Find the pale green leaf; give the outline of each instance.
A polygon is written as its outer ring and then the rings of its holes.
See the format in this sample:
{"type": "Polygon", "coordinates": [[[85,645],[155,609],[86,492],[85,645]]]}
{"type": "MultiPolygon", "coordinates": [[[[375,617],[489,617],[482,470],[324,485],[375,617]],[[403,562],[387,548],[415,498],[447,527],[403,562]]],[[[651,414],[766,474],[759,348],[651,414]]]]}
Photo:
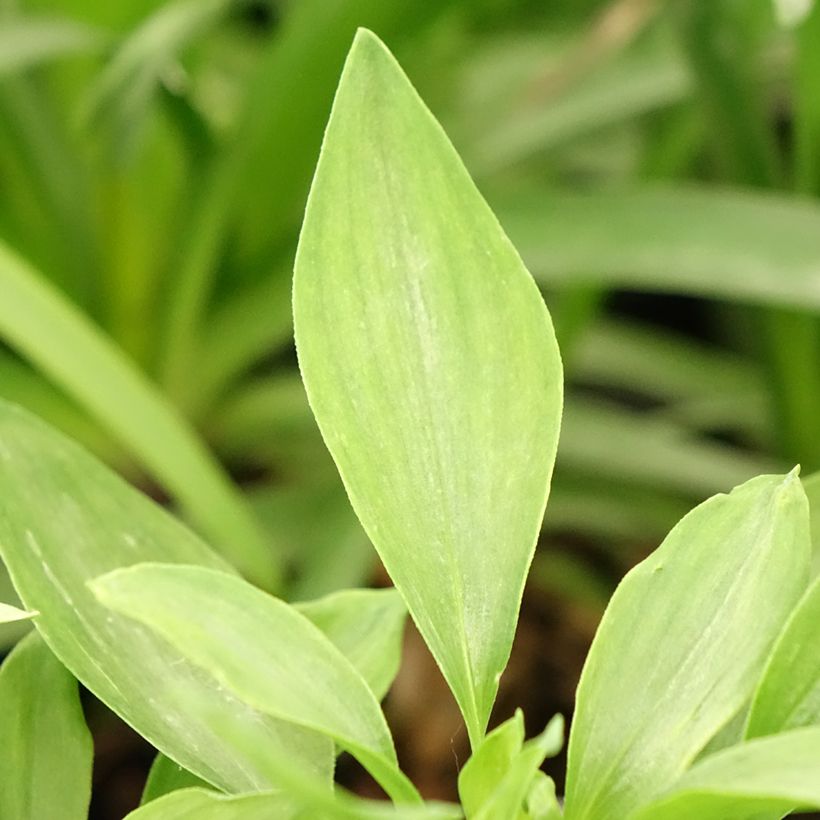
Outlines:
{"type": "Polygon", "coordinates": [[[682,776],[667,793],[641,811],[631,816],[635,820],[743,820],[759,815],[777,818],[796,808],[820,808],[820,727],[795,730],[737,745],[703,760],[682,776]]]}
{"type": "Polygon", "coordinates": [[[0,336],[39,367],[124,444],[177,500],[201,529],[243,570],[262,583],[276,583],[275,557],[271,546],[232,482],[185,421],[130,362],[98,329],[28,264],[0,242],[0,336]]]}
{"type": "Polygon", "coordinates": [[[125,820],[274,820],[312,820],[320,817],[324,820],[456,820],[462,816],[455,808],[438,803],[415,807],[404,806],[394,807],[383,801],[363,800],[340,790],[335,795],[324,790],[314,791],[308,788],[297,794],[261,793],[236,796],[228,796],[201,789],[188,789],[167,795],[128,814],[125,820]]]}
{"type": "Polygon", "coordinates": [[[820,576],[820,472],[816,472],[802,480],[805,492],[809,501],[810,513],[810,525],[812,545],[812,574],[814,578],[820,576]]]}
{"type": "Polygon", "coordinates": [[[746,732],[748,737],[761,736],[820,723],[820,642],[818,638],[820,626],[820,577],[809,589],[790,617],[771,654],[753,701],[746,732]]]}
{"type": "Polygon", "coordinates": [[[359,31],[343,73],[310,196],[297,255],[294,291],[295,329],[300,362],[311,406],[357,513],[459,702],[474,746],[481,740],[509,653],[523,587],[544,508],[557,440],[561,405],[561,367],[551,323],[538,291],[446,138],[385,47],[369,32],[359,31]]]}
{"type": "Polygon", "coordinates": [[[527,742],[512,761],[503,777],[488,799],[473,816],[477,820],[496,820],[496,818],[524,818],[525,801],[545,758],[556,755],[563,745],[564,731],[564,722],[561,716],[557,715],[550,722],[541,735],[527,742]]]}
{"type": "Polygon", "coordinates": [[[92,741],[84,720],[75,679],[55,657],[36,633],[32,633],[17,645],[0,668],[0,813],[0,817],[10,820],[85,820],[91,795],[92,741]]]}
{"type": "Polygon", "coordinates": [[[599,817],[624,817],[662,792],[678,778],[715,733],[736,714],[752,694],[774,640],[807,585],[809,557],[808,509],[801,485],[794,472],[786,476],[762,476],[698,506],[675,527],[658,550],[629,573],[615,593],[600,626],[581,677],[570,738],[566,811],[568,820],[599,817]]]}
{"type": "Polygon", "coordinates": [[[814,202],[774,195],[720,189],[647,187],[582,194],[543,193],[530,197],[523,196],[499,209],[500,218],[536,278],[545,285],[596,284],[611,287],[674,292],[748,302],[820,309],[820,259],[819,205],[814,202]]]}
{"type": "Polygon", "coordinates": [[[4,18],[0,31],[0,77],[32,68],[52,59],[97,50],[104,44],[105,39],[98,30],[84,24],[67,19],[60,19],[19,16],[4,18]]]}
{"type": "Polygon", "coordinates": [[[35,611],[27,611],[5,603],[0,603],[0,623],[8,623],[30,619],[39,614],[35,611]]]}
{"type": "Polygon", "coordinates": [[[259,790],[275,785],[253,767],[244,750],[223,739],[210,717],[211,713],[245,725],[257,744],[281,744],[306,767],[320,770],[329,779],[332,763],[332,744],[317,735],[273,720],[221,693],[209,678],[151,632],[101,606],[86,587],[86,581],[115,569],[150,560],[202,565],[228,570],[228,566],[186,528],[71,442],[20,409],[0,403],[0,551],[25,608],[38,610],[37,627],[58,658],[95,694],[156,747],[199,776],[229,791],[259,790]]]}
{"type": "Polygon", "coordinates": [[[204,568],[153,564],[145,564],[113,572],[90,583],[94,592],[102,603],[154,630],[189,661],[209,673],[231,697],[267,714],[323,733],[360,759],[390,795],[403,803],[419,799],[415,789],[398,768],[392,737],[375,697],[357,670],[315,625],[289,605],[257,589],[236,576],[204,568]]]}
{"type": "Polygon", "coordinates": [[[158,753],[151,767],[141,798],[141,806],[165,795],[182,789],[199,787],[210,788],[209,784],[163,754],[158,753]]]}
{"type": "Polygon", "coordinates": [[[359,672],[379,701],[384,697],[393,681],[400,665],[405,621],[407,612],[402,599],[395,590],[361,590],[342,590],[318,600],[295,604],[296,609],[322,631],[359,672]]]}
{"type": "Polygon", "coordinates": [[[543,772],[537,772],[526,797],[526,809],[528,816],[534,820],[560,820],[563,816],[556,792],[555,782],[543,772]]]}
{"type": "Polygon", "coordinates": [[[498,726],[483,739],[480,745],[471,756],[459,773],[458,782],[459,798],[467,816],[475,814],[487,800],[507,772],[511,763],[520,752],[524,741],[525,734],[523,714],[520,709],[515,712],[514,716],[498,726]]]}

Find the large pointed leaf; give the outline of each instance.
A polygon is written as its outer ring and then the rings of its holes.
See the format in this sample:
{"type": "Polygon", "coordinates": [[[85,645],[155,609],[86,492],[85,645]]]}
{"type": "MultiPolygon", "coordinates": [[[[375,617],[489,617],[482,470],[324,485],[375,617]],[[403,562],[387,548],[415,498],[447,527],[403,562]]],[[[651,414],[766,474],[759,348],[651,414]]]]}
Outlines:
{"type": "Polygon", "coordinates": [[[83,716],[75,679],[55,657],[37,634],[33,632],[18,644],[0,668],[0,817],[10,820],[86,820],[91,792],[92,741],[83,716]]]}
{"type": "Polygon", "coordinates": [[[340,591],[315,601],[296,604],[295,608],[320,629],[360,673],[379,701],[385,696],[399,668],[406,613],[406,609],[402,600],[395,590],[373,590],[362,589],[340,591]]]}
{"type": "Polygon", "coordinates": [[[400,773],[390,732],[379,705],[361,675],[321,630],[288,604],[261,591],[236,576],[204,568],[154,564],[144,564],[105,575],[90,584],[98,599],[110,608],[136,620],[155,631],[188,660],[209,673],[231,697],[265,713],[326,734],[360,759],[392,797],[409,803],[419,798],[411,783],[400,773]]]}
{"type": "Polygon", "coordinates": [[[483,733],[510,649],[524,582],[544,508],[557,441],[561,404],[561,367],[551,323],[537,289],[446,138],[385,47],[369,32],[359,31],[343,73],[310,196],[296,262],[294,305],[297,346],[310,403],[357,513],[459,702],[474,746],[483,733]]]}
{"type": "Polygon", "coordinates": [[[817,578],[791,616],[776,644],[754,698],[747,726],[747,737],[755,737],[820,723],[820,606],[820,578],[817,578]]]}
{"type": "Polygon", "coordinates": [[[625,817],[674,782],[716,732],[734,716],[751,695],[771,646],[807,584],[809,557],[808,510],[801,484],[793,473],[786,476],[762,476],[700,505],[677,525],[658,550],[628,574],[615,593],[600,626],[582,674],[570,739],[566,810],[568,820],[602,817],[625,817]]]}
{"type": "Polygon", "coordinates": [[[669,792],[634,816],[634,820],[746,820],[755,817],[780,817],[796,808],[820,808],[820,728],[806,728],[747,742],[706,758],[684,774],[669,792]]]}
{"type": "Polygon", "coordinates": [[[87,581],[109,571],[147,560],[196,564],[227,570],[228,566],[186,528],[75,445],[21,409],[0,403],[0,552],[25,607],[40,611],[36,626],[56,655],[86,686],[160,750],[205,779],[229,791],[255,790],[275,786],[248,760],[244,751],[221,737],[210,714],[246,724],[258,744],[282,744],[306,766],[329,773],[332,762],[332,745],[317,735],[273,720],[219,691],[214,682],[151,632],[101,606],[86,587],[87,581]]]}

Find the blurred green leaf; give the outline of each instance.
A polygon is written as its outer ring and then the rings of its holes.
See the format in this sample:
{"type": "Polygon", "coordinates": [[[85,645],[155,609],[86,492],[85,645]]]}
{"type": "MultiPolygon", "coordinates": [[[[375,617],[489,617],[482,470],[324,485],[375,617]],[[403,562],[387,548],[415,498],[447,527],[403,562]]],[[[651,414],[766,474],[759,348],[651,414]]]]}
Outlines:
{"type": "Polygon", "coordinates": [[[128,35],[88,93],[86,115],[91,133],[102,131],[111,139],[115,154],[121,157],[128,153],[144,126],[145,115],[160,83],[176,68],[180,53],[194,41],[220,22],[236,4],[236,0],[173,0],[162,5],[128,35]]]}
{"type": "Polygon", "coordinates": [[[820,309],[820,291],[818,287],[820,248],[820,204],[779,195],[681,186],[675,188],[651,187],[580,194],[568,193],[545,193],[498,204],[499,217],[538,280],[545,285],[592,283],[615,288],[673,292],[751,303],[794,306],[803,309],[820,309]]]}
{"type": "Polygon", "coordinates": [[[0,817],[16,820],[86,820],[91,795],[92,739],[86,726],[75,681],[36,633],[32,633],[17,645],[0,668],[0,758],[0,817]]]}
{"type": "Polygon", "coordinates": [[[733,717],[751,695],[773,643],[807,584],[809,556],[808,510],[801,484],[794,473],[785,476],[762,476],[700,505],[679,523],[656,552],[630,572],[615,592],[597,633],[582,674],[570,739],[566,811],[568,820],[606,815],[625,817],[670,788],[712,736],[733,717]]]}
{"type": "Polygon", "coordinates": [[[190,531],[71,442],[20,409],[0,403],[0,552],[26,609],[38,610],[37,628],[60,660],[98,697],[155,746],[204,779],[231,792],[271,788],[274,784],[254,768],[245,751],[221,737],[213,722],[221,716],[246,725],[250,737],[256,744],[281,745],[303,766],[323,774],[329,781],[332,765],[332,747],[324,739],[293,726],[273,720],[227,697],[197,668],[186,662],[174,649],[147,630],[101,606],[86,587],[86,582],[108,571],[148,560],[202,565],[230,571],[229,567],[190,531]]]}
{"type": "Polygon", "coordinates": [[[151,766],[141,798],[140,805],[144,805],[172,792],[184,789],[201,787],[210,790],[210,785],[163,754],[158,753],[151,766]]]}
{"type": "Polygon", "coordinates": [[[776,643],[754,697],[745,734],[752,738],[820,723],[820,641],[817,636],[820,623],[820,578],[817,578],[795,609],[776,643]]]}
{"type": "Polygon", "coordinates": [[[385,47],[369,32],[359,32],[343,73],[311,194],[297,256],[294,301],[298,352],[310,402],[356,511],[456,696],[475,747],[482,737],[509,653],[524,582],[542,517],[557,440],[561,406],[561,366],[549,318],[535,286],[443,134],[385,47]]]}
{"type": "Polygon", "coordinates": [[[816,472],[801,480],[810,505],[810,525],[812,545],[812,574],[814,578],[820,576],[820,472],[816,472]]]}
{"type": "Polygon", "coordinates": [[[195,521],[240,568],[263,584],[276,585],[276,559],[270,539],[266,537],[230,479],[177,412],[98,329],[26,262],[0,243],[0,335],[49,375],[129,448],[174,496],[195,521]]]}
{"type": "Polygon", "coordinates": [[[53,59],[73,54],[94,51],[100,48],[107,41],[100,30],[69,19],[55,19],[24,16],[4,17],[0,32],[0,77],[17,72],[21,72],[53,59]]]}
{"type": "Polygon", "coordinates": [[[321,630],[362,676],[378,700],[382,700],[390,687],[399,669],[407,609],[396,590],[358,590],[342,590],[317,600],[295,604],[295,609],[321,630]]]}
{"type": "Polygon", "coordinates": [[[787,732],[737,745],[704,759],[683,775],[665,795],[632,816],[636,820],[749,820],[753,818],[779,818],[797,808],[820,808],[820,726],[787,732]]]}
{"type": "Polygon", "coordinates": [[[358,758],[396,801],[410,803],[421,800],[409,780],[399,770],[391,735],[377,701],[362,676],[321,631],[294,608],[231,575],[204,568],[145,564],[110,573],[90,583],[95,595],[104,605],[149,627],[197,667],[201,668],[237,701],[278,718],[327,735],[358,758]]]}

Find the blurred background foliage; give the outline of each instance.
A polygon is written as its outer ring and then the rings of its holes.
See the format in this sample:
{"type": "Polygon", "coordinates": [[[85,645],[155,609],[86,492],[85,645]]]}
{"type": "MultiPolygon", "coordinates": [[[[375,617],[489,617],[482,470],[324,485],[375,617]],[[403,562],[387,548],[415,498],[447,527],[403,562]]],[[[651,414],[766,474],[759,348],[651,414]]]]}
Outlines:
{"type": "MultiPolygon", "coordinates": [[[[576,672],[595,623],[617,580],[695,503],[757,474],[802,464],[804,474],[820,468],[820,13],[808,0],[121,0],[0,0],[0,397],[25,405],[81,442],[152,496],[172,506],[257,582],[290,599],[310,598],[341,587],[380,582],[374,554],[357,525],[306,404],[291,337],[290,276],[301,214],[339,72],[356,27],[370,26],[389,44],[452,139],[542,289],[555,321],[566,366],[568,397],[553,489],[525,605],[525,616],[509,680],[539,683],[540,713],[570,709],[576,672]]],[[[396,684],[396,704],[420,683],[412,677],[396,684]]],[[[442,734],[446,765],[451,762],[449,727],[442,734]]],[[[13,600],[4,578],[1,599],[13,600]]]]}

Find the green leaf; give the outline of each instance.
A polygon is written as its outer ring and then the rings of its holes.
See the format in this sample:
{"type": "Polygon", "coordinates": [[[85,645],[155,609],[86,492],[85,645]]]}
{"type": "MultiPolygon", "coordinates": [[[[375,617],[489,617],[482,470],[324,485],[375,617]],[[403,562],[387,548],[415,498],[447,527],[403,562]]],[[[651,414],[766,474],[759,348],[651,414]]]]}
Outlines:
{"type": "Polygon", "coordinates": [[[140,805],[144,805],[165,795],[182,789],[199,787],[210,788],[210,785],[160,752],[153,761],[141,798],[140,805]]]}
{"type": "Polygon", "coordinates": [[[473,817],[477,820],[496,820],[496,818],[523,818],[526,798],[539,772],[539,768],[546,757],[556,755],[563,745],[564,729],[563,718],[559,715],[552,719],[541,735],[527,742],[512,761],[503,777],[488,799],[473,817]]]}
{"type": "Polygon", "coordinates": [[[376,699],[357,670],[316,626],[287,604],[259,590],[235,576],[205,568],[152,564],[146,564],[108,574],[90,583],[98,599],[113,610],[134,619],[153,630],[193,664],[206,671],[235,699],[267,714],[325,734],[357,757],[393,798],[400,802],[421,801],[412,785],[400,771],[389,730],[376,699]]]}
{"type": "Polygon", "coordinates": [[[54,656],[36,633],[32,633],[17,645],[0,668],[0,811],[0,817],[16,820],[86,820],[91,794],[92,740],[84,720],[75,679],[54,656]]]}
{"type": "Polygon", "coordinates": [[[106,40],[99,31],[89,26],[67,19],[57,19],[13,16],[9,18],[4,17],[0,33],[0,77],[13,73],[24,71],[50,60],[72,54],[89,52],[100,48],[106,40]]]}
{"type": "Polygon", "coordinates": [[[125,820],[272,820],[288,820],[298,818],[302,820],[318,817],[328,820],[455,820],[462,815],[457,809],[443,804],[426,804],[422,806],[407,806],[393,807],[383,801],[364,800],[340,790],[335,794],[322,790],[315,792],[311,788],[297,789],[297,794],[261,793],[236,796],[228,796],[201,789],[187,789],[167,795],[128,814],[125,820]]]}
{"type": "Polygon", "coordinates": [[[210,713],[247,725],[253,743],[282,745],[305,767],[320,771],[329,779],[332,765],[332,745],[317,735],[273,720],[224,696],[206,676],[155,635],[99,605],[86,586],[87,581],[109,571],[146,560],[202,565],[227,570],[231,569],[184,526],[68,440],[22,410],[0,403],[0,552],[25,607],[40,612],[35,624],[52,650],[82,683],[161,751],[206,780],[228,791],[261,790],[275,785],[253,766],[245,751],[221,738],[210,713]]]}
{"type": "Polygon", "coordinates": [[[820,723],[820,641],[817,636],[820,623],[820,577],[809,589],[790,617],[772,652],[754,697],[746,731],[747,737],[756,737],[820,723]]]}
{"type": "Polygon", "coordinates": [[[816,472],[801,481],[809,501],[810,513],[810,523],[812,546],[812,577],[820,577],[820,472],[816,472]]]}
{"type": "Polygon", "coordinates": [[[632,816],[636,820],[745,820],[759,814],[777,818],[797,808],[820,808],[820,728],[805,728],[739,744],[705,759],[683,775],[668,793],[632,816]]]}
{"type": "Polygon", "coordinates": [[[459,798],[467,816],[472,817],[488,799],[508,770],[511,763],[520,752],[524,741],[525,734],[523,713],[519,708],[512,717],[497,727],[487,735],[459,772],[458,783],[459,798]]]}
{"type": "Polygon", "coordinates": [[[403,601],[395,590],[362,590],[342,590],[315,601],[295,604],[295,609],[321,630],[362,676],[378,700],[383,699],[395,677],[400,664],[406,612],[403,601]]]}
{"type": "Polygon", "coordinates": [[[27,611],[8,604],[0,603],[0,623],[7,623],[30,619],[39,614],[37,611],[27,611]]]}
{"type": "Polygon", "coordinates": [[[359,31],[342,75],[307,208],[296,261],[294,303],[297,349],[310,403],[358,515],[459,702],[474,747],[482,737],[510,649],[524,583],[544,509],[557,440],[561,408],[561,365],[549,316],[532,281],[445,136],[385,47],[370,32],[359,31]]]}
{"type": "Polygon", "coordinates": [[[179,54],[191,43],[222,20],[234,5],[234,0],[177,0],[162,5],[137,28],[122,44],[90,90],[86,105],[89,124],[93,130],[109,129],[115,146],[121,153],[128,150],[144,124],[145,114],[156,91],[169,72],[178,67],[179,54]]]}
{"type": "Polygon", "coordinates": [[[820,290],[815,287],[820,239],[816,226],[820,215],[820,204],[782,196],[703,188],[664,188],[659,186],[583,194],[547,193],[520,197],[498,209],[502,222],[538,281],[549,286],[564,284],[596,284],[608,287],[675,292],[750,303],[794,306],[803,309],[820,309],[820,290]]]}
{"type": "Polygon", "coordinates": [[[526,809],[528,816],[534,820],[561,820],[563,814],[556,793],[555,781],[540,770],[536,775],[529,789],[526,800],[526,809]]]}
{"type": "Polygon", "coordinates": [[[660,548],[628,574],[613,596],[589,653],[577,692],[577,705],[570,738],[565,810],[569,820],[601,816],[624,817],[668,788],[682,773],[713,735],[738,712],[751,695],[775,639],[807,584],[809,555],[807,500],[794,471],[787,476],[759,476],[725,495],[715,496],[692,511],[673,529],[660,548]]]}
{"type": "Polygon", "coordinates": [[[131,450],[195,521],[239,568],[263,584],[276,584],[275,558],[271,546],[234,485],[186,422],[127,359],[101,332],[26,262],[0,243],[0,336],[40,368],[131,450]]]}

